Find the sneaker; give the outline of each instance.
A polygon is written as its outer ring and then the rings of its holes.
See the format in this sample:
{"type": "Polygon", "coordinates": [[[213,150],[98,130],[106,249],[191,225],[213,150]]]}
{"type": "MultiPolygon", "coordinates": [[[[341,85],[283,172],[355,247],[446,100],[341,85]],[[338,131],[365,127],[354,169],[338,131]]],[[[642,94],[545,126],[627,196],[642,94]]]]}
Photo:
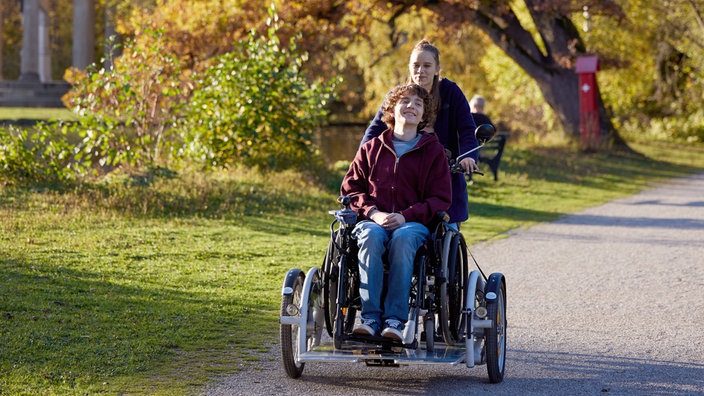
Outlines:
{"type": "Polygon", "coordinates": [[[372,319],[362,319],[362,322],[354,326],[352,333],[356,335],[362,335],[373,336],[377,334],[379,326],[378,322],[372,319]]]}
{"type": "Polygon", "coordinates": [[[400,321],[392,319],[385,320],[385,327],[381,334],[383,337],[391,339],[398,341],[403,341],[403,335],[402,333],[404,325],[400,321]]]}

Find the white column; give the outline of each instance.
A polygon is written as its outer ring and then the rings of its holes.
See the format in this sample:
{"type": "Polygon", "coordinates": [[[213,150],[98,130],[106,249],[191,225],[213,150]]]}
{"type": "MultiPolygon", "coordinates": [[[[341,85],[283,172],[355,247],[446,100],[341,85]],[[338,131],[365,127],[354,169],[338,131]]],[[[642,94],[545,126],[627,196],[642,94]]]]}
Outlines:
{"type": "Polygon", "coordinates": [[[39,81],[39,28],[39,7],[38,0],[23,0],[23,11],[22,16],[23,24],[22,48],[21,50],[20,81],[39,81]]]}
{"type": "Polygon", "coordinates": [[[74,0],[74,7],[73,24],[74,28],[73,35],[73,66],[79,69],[85,69],[94,62],[95,54],[94,46],[95,40],[95,4],[94,0],[74,0]]]}
{"type": "Polygon", "coordinates": [[[39,51],[38,57],[39,69],[38,69],[40,80],[43,82],[47,82],[52,80],[51,71],[51,58],[50,35],[50,24],[48,10],[42,9],[40,7],[39,14],[38,52],[39,51]]]}

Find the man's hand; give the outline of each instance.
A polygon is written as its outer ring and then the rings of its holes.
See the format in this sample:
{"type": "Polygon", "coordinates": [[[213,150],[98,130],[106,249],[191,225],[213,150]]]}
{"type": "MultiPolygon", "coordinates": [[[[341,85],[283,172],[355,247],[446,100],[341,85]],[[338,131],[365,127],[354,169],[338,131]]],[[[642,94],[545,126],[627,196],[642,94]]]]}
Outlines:
{"type": "Polygon", "coordinates": [[[406,221],[403,215],[396,213],[389,213],[376,210],[370,216],[371,220],[380,225],[389,231],[393,231],[403,225],[406,221]]]}

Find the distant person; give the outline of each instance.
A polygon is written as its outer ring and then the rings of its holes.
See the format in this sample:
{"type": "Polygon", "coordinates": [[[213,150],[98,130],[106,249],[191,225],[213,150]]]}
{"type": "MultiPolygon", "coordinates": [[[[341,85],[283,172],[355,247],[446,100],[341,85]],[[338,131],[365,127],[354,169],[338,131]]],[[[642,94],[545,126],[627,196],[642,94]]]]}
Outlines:
{"type": "Polygon", "coordinates": [[[484,124],[494,125],[489,116],[486,115],[485,112],[486,101],[484,97],[480,95],[474,95],[471,99],[469,103],[471,111],[472,116],[477,126],[484,124]]]}

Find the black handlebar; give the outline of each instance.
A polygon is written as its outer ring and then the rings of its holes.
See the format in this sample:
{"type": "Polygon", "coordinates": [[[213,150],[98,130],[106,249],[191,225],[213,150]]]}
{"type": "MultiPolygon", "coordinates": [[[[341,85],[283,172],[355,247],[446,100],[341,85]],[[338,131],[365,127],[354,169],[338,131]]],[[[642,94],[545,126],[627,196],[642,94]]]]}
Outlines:
{"type": "Polygon", "coordinates": [[[479,144],[478,146],[464,153],[459,155],[455,158],[452,158],[452,154],[449,150],[445,150],[447,156],[449,160],[450,168],[451,172],[454,173],[473,174],[484,175],[484,173],[478,170],[470,172],[465,172],[459,164],[459,160],[475,151],[479,150],[486,143],[493,138],[496,131],[494,126],[490,124],[481,124],[475,130],[475,136],[479,144]]]}
{"type": "Polygon", "coordinates": [[[454,162],[454,160],[450,160],[450,170],[452,173],[471,174],[477,174],[483,176],[484,176],[484,172],[477,170],[469,172],[467,172],[463,169],[459,163],[454,162]]]}

